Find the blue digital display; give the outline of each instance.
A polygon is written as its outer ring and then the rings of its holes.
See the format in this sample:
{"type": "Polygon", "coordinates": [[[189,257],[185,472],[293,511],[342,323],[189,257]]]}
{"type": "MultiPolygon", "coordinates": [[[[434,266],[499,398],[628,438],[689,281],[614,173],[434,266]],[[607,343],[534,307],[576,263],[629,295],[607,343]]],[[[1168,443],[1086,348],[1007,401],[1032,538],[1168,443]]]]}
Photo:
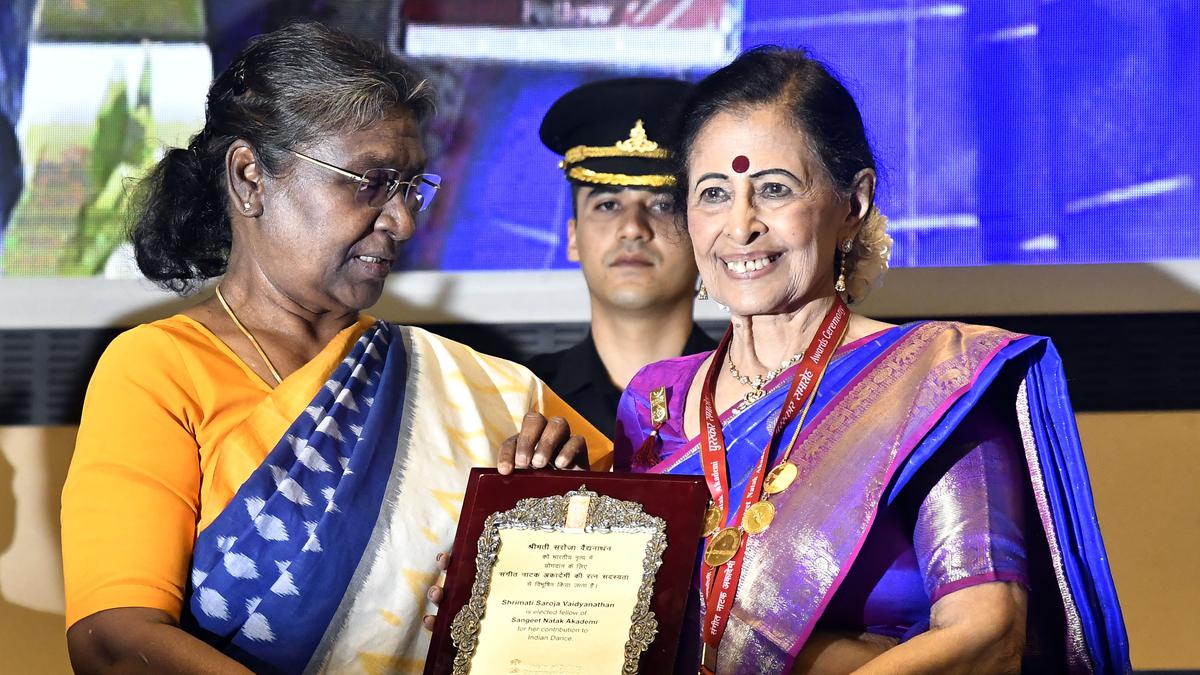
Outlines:
{"type": "Polygon", "coordinates": [[[429,132],[430,167],[444,177],[444,190],[399,264],[409,270],[542,270],[574,267],[565,257],[565,231],[571,208],[568,185],[537,133],[542,116],[557,96],[589,80],[636,75],[670,75],[696,80],[755,44],[805,47],[840,76],[860,104],[882,173],[878,204],[890,221],[894,266],[1111,263],[1200,258],[1200,230],[1190,220],[1200,169],[1200,5],[1175,1],[987,0],[944,2],[909,0],[516,0],[486,4],[471,0],[373,0],[333,6],[323,0],[251,1],[237,7],[215,0],[169,0],[170,9],[130,22],[132,0],[96,0],[85,10],[66,0],[14,0],[12,13],[0,12],[0,229],[0,274],[12,276],[121,275],[130,265],[118,242],[124,206],[117,186],[154,152],[145,143],[180,144],[199,126],[213,61],[219,69],[255,31],[270,30],[272,20],[320,18],[386,44],[429,69],[440,91],[439,115],[429,132]],[[104,164],[121,168],[101,176],[90,167],[115,116],[124,119],[139,146],[104,164]]]}
{"type": "MultiPolygon", "coordinates": [[[[890,219],[894,266],[1104,263],[1200,258],[1200,229],[1190,222],[1200,150],[1200,64],[1198,11],[1173,2],[1037,2],[1008,0],[955,3],[862,1],[747,2],[741,5],[737,43],[742,49],[765,43],[804,47],[839,74],[859,102],[881,167],[880,208],[890,219]]],[[[439,210],[409,251],[413,268],[455,270],[569,268],[564,256],[565,222],[570,216],[569,193],[553,155],[537,141],[540,117],[558,95],[587,80],[638,73],[701,77],[712,68],[575,68],[477,63],[449,65],[442,71],[463,102],[440,127],[448,136],[442,173],[453,177],[439,210]]]]}

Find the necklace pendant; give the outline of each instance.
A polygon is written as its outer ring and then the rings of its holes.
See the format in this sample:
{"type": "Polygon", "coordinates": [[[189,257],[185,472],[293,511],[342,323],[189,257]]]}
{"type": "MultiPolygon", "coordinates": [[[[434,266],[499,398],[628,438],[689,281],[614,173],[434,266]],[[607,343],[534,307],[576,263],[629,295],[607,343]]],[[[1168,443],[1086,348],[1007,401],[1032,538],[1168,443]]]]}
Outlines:
{"type": "Polygon", "coordinates": [[[763,397],[766,393],[761,389],[753,389],[745,394],[744,397],[745,403],[748,405],[755,403],[763,397]]]}

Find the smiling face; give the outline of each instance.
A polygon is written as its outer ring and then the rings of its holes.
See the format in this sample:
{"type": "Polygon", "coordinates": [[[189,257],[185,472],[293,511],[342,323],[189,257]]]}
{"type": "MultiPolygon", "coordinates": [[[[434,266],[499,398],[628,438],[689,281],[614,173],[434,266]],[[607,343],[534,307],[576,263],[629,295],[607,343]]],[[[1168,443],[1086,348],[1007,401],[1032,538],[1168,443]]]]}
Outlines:
{"type": "Polygon", "coordinates": [[[580,186],[575,193],[576,217],[568,223],[568,259],[580,263],[593,302],[627,310],[649,309],[676,302],[693,294],[696,272],[689,238],[679,230],[673,198],[667,193],[640,189],[580,186]]]}
{"type": "MultiPolygon", "coordinates": [[[[235,250],[243,241],[255,265],[273,286],[297,304],[313,312],[363,310],[378,301],[400,244],[414,234],[414,218],[404,204],[404,186],[381,208],[356,201],[357,182],[332,170],[296,158],[278,177],[262,177],[257,196],[261,201],[261,215],[235,231],[235,250]]],[[[373,167],[398,169],[402,180],[408,180],[423,169],[427,157],[420,141],[418,124],[410,114],[402,112],[360,130],[332,136],[293,150],[360,175],[373,167]]]]}
{"type": "Polygon", "coordinates": [[[853,200],[838,195],[806,140],[787,111],[774,105],[717,114],[700,129],[688,158],[688,227],[700,274],[712,298],[729,307],[733,315],[746,316],[792,312],[816,298],[833,296],[835,251],[839,242],[852,236],[860,218],[853,200]]]}

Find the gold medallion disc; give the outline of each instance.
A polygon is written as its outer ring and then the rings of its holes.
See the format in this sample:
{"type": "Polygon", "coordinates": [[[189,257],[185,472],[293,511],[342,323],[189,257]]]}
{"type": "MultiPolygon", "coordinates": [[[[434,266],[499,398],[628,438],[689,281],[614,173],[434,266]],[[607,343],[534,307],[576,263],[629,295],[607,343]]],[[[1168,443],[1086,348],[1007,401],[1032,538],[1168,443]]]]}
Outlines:
{"type": "Polygon", "coordinates": [[[759,501],[747,508],[743,518],[742,526],[749,534],[758,534],[767,530],[770,526],[775,516],[775,507],[769,501],[759,501]]]}
{"type": "Polygon", "coordinates": [[[705,562],[711,567],[717,567],[726,563],[735,555],[740,547],[742,535],[740,529],[731,527],[720,530],[709,541],[704,556],[705,562]]]}
{"type": "Polygon", "coordinates": [[[794,464],[790,462],[785,462],[778,465],[767,474],[764,483],[764,491],[768,494],[777,494],[785,490],[795,481],[798,476],[798,467],[794,464]]]}
{"type": "Polygon", "coordinates": [[[721,511],[714,505],[710,505],[707,509],[704,516],[702,537],[707,537],[717,532],[723,524],[721,511]]]}

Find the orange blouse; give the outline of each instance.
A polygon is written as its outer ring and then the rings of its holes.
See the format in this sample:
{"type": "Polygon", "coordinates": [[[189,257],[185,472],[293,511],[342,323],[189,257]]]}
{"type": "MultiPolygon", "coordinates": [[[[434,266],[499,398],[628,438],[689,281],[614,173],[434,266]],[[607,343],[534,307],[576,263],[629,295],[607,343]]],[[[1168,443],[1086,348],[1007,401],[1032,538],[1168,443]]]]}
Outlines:
{"type": "MultiPolygon", "coordinates": [[[[62,532],[67,626],[101,610],[122,607],[156,607],[178,618],[182,607],[188,569],[196,537],[229,503],[240,486],[261,463],[375,318],[364,316],[340,333],[311,361],[272,389],[205,326],[185,316],[178,315],[131,329],[115,338],[98,362],[86,395],[77,443],[62,497],[62,532]]],[[[589,454],[603,463],[610,458],[610,444],[546,389],[546,414],[564,415],[589,438],[589,454]]]]}

